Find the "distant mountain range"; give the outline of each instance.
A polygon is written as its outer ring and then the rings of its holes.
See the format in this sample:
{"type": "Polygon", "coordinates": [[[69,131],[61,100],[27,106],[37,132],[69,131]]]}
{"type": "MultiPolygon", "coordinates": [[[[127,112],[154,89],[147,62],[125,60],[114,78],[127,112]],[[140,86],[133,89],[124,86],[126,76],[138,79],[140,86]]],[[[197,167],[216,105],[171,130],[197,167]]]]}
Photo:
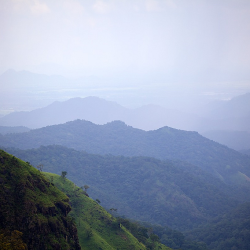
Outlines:
{"type": "Polygon", "coordinates": [[[243,185],[250,185],[250,158],[246,155],[237,152],[210,140],[200,135],[196,132],[189,132],[166,127],[157,130],[149,131],[140,130],[127,125],[120,121],[111,122],[104,125],[97,125],[87,121],[81,120],[72,121],[64,124],[49,126],[24,133],[0,135],[0,145],[6,147],[15,147],[23,149],[37,148],[43,145],[60,145],[97,154],[107,154],[131,156],[148,156],[160,159],[167,159],[187,161],[211,173],[226,182],[243,185]]]}
{"type": "Polygon", "coordinates": [[[176,110],[173,108],[165,108],[155,105],[148,105],[133,109],[126,108],[114,102],[107,101],[96,97],[76,98],[61,102],[58,101],[48,105],[53,100],[62,98],[61,92],[65,93],[69,96],[73,96],[77,93],[80,95],[86,94],[92,83],[97,84],[95,79],[89,78],[73,81],[63,77],[54,75],[50,76],[23,71],[17,72],[13,70],[9,70],[0,76],[0,105],[2,112],[8,113],[12,110],[28,110],[32,107],[44,107],[30,111],[14,112],[4,116],[0,116],[0,126],[24,126],[32,129],[52,125],[63,123],[77,119],[84,119],[99,124],[104,124],[116,120],[120,120],[131,126],[145,130],[154,130],[166,126],[189,131],[197,131],[205,136],[230,147],[237,150],[245,150],[249,149],[249,143],[245,142],[247,137],[241,137],[242,133],[250,133],[250,93],[236,97],[228,101],[219,101],[211,103],[205,107],[203,111],[200,115],[187,113],[176,110]],[[84,84],[84,91],[80,87],[84,84]],[[227,138],[224,139],[225,132],[227,138]]]}
{"type": "Polygon", "coordinates": [[[28,112],[15,112],[0,118],[0,126],[23,126],[31,128],[40,128],[45,126],[63,123],[77,119],[84,119],[99,124],[104,124],[116,120],[120,120],[134,127],[146,130],[151,130],[166,126],[185,130],[203,132],[214,130],[230,131],[234,130],[241,131],[246,131],[250,132],[250,111],[245,107],[250,96],[250,94],[242,97],[244,101],[238,101],[242,99],[237,98],[238,102],[235,102],[234,99],[225,103],[218,105],[220,112],[215,109],[206,112],[203,117],[199,117],[196,115],[187,114],[180,111],[168,109],[155,105],[149,105],[134,109],[126,108],[114,102],[108,101],[97,97],[75,98],[62,102],[55,102],[48,106],[28,112]],[[234,110],[244,110],[236,116],[238,112],[234,111],[230,117],[230,111],[234,105],[235,104],[234,110]],[[225,115],[222,115],[224,111],[225,115]]]}
{"type": "Polygon", "coordinates": [[[96,97],[88,97],[84,98],[75,98],[62,102],[55,102],[48,106],[28,112],[15,112],[0,118],[0,126],[23,126],[34,129],[35,128],[39,128],[51,125],[59,124],[78,119],[82,119],[90,121],[97,124],[104,124],[116,120],[121,120],[134,127],[149,130],[156,129],[166,125],[180,129],[192,130],[194,128],[198,118],[193,115],[189,115],[179,111],[167,109],[156,105],[149,105],[141,107],[142,108],[132,109],[126,108],[114,102],[109,101],[96,97]]]}

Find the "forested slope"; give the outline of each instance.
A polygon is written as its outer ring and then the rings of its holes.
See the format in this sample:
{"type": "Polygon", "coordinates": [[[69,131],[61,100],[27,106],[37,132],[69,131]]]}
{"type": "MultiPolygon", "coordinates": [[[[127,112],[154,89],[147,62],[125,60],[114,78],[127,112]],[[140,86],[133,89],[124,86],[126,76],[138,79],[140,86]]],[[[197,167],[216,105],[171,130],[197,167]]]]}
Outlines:
{"type": "Polygon", "coordinates": [[[173,129],[168,127],[164,127],[160,129],[148,132],[130,127],[123,123],[118,121],[102,125],[96,125],[90,122],[79,120],[55,126],[50,126],[25,133],[11,135],[9,134],[4,136],[0,135],[0,145],[7,147],[15,147],[25,149],[32,148],[36,148],[42,145],[51,145],[55,144],[65,146],[79,150],[84,150],[91,153],[100,154],[107,154],[131,156],[146,156],[155,157],[161,159],[177,159],[189,162],[200,167],[216,176],[225,182],[237,185],[250,186],[249,178],[250,174],[250,157],[228,148],[203,137],[196,132],[191,132],[173,129]]]}
{"type": "Polygon", "coordinates": [[[231,249],[235,249],[248,250],[250,245],[250,203],[245,203],[240,206],[236,209],[224,215],[217,218],[210,223],[206,227],[201,227],[193,231],[188,234],[192,239],[199,240],[206,242],[211,250],[231,249]]]}
{"type": "Polygon", "coordinates": [[[229,194],[233,191],[213,176],[204,172],[198,168],[187,163],[180,163],[169,161],[161,161],[153,158],[145,157],[103,156],[90,154],[59,146],[49,146],[30,150],[26,150],[8,149],[11,153],[29,162],[35,166],[43,164],[44,171],[47,171],[59,174],[63,171],[67,171],[69,179],[75,182],[78,186],[82,186],[86,184],[90,186],[88,192],[94,199],[98,198],[107,209],[114,207],[118,210],[119,214],[135,219],[163,225],[182,230],[191,228],[205,222],[218,215],[230,210],[238,204],[229,194]]]}
{"type": "MultiPolygon", "coordinates": [[[[0,229],[6,236],[12,234],[16,230],[22,234],[22,239],[29,249],[35,250],[54,249],[81,249],[78,240],[77,229],[71,218],[67,215],[71,210],[68,197],[48,181],[44,177],[39,171],[28,164],[0,150],[0,229]]],[[[3,249],[3,244],[0,248],[3,249]]],[[[13,249],[18,249],[14,247],[13,249]]]]}

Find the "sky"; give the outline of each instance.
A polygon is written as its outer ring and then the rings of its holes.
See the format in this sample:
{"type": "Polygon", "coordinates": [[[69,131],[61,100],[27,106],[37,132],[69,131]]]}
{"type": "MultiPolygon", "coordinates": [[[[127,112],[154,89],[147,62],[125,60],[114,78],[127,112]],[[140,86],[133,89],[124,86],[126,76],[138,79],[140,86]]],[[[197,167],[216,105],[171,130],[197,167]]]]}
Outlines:
{"type": "Polygon", "coordinates": [[[51,75],[56,74],[72,79],[91,77],[99,78],[98,89],[105,89],[106,94],[98,92],[101,96],[116,99],[122,98],[122,90],[127,89],[126,95],[131,98],[124,100],[124,104],[130,100],[138,97],[142,104],[154,102],[163,105],[167,105],[166,99],[185,99],[188,95],[197,99],[208,98],[226,99],[250,91],[250,0],[244,0],[0,0],[0,75],[9,69],[30,71],[36,73],[51,75]],[[119,95],[106,92],[111,88],[120,89],[119,95]]]}

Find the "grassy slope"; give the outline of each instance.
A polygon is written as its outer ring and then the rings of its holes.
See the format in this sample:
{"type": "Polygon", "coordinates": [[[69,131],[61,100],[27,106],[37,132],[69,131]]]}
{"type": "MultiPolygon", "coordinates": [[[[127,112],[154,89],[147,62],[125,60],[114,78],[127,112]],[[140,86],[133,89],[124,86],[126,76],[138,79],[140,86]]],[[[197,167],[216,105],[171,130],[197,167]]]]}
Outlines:
{"type": "MultiPolygon", "coordinates": [[[[74,217],[77,225],[80,244],[83,249],[101,249],[105,250],[128,249],[146,249],[145,245],[139,242],[125,227],[120,225],[112,215],[110,214],[95,201],[86,196],[83,190],[76,186],[72,182],[67,179],[64,179],[58,175],[49,173],[44,173],[48,178],[51,181],[61,190],[69,196],[72,207],[71,216],[74,217]]],[[[170,249],[163,245],[155,242],[155,249],[170,249]]]]}
{"type": "Polygon", "coordinates": [[[18,230],[23,233],[23,241],[27,244],[29,249],[80,249],[78,242],[76,226],[73,223],[71,218],[67,216],[70,210],[67,196],[45,179],[39,171],[23,161],[0,150],[0,229],[13,231],[18,230]]]}

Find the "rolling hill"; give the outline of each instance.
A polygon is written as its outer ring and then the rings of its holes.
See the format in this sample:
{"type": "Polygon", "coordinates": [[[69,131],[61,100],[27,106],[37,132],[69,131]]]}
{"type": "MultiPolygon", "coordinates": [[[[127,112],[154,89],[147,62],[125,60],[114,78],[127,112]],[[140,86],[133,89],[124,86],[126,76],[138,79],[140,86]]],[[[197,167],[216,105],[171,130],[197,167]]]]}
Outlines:
{"type": "Polygon", "coordinates": [[[74,121],[63,124],[45,127],[40,129],[32,130],[26,133],[0,135],[0,145],[3,147],[15,147],[23,149],[37,148],[43,145],[60,145],[96,154],[108,154],[130,156],[148,156],[160,159],[168,159],[186,161],[199,167],[216,176],[226,183],[247,186],[249,187],[250,183],[249,179],[250,173],[250,157],[240,153],[203,137],[196,132],[191,132],[179,130],[167,127],[152,131],[145,131],[128,126],[124,123],[119,121],[108,123],[104,125],[98,125],[82,120],[74,121]]]}
{"type": "Polygon", "coordinates": [[[107,209],[114,208],[118,209],[118,213],[132,219],[144,221],[181,230],[189,229],[206,222],[220,214],[230,210],[240,203],[232,198],[233,194],[240,196],[236,191],[238,189],[229,187],[216,178],[198,168],[187,163],[170,161],[161,161],[153,158],[145,157],[129,157],[105,155],[107,156],[94,155],[59,146],[44,146],[40,148],[28,150],[8,149],[8,151],[35,166],[42,164],[45,171],[59,174],[63,171],[67,171],[69,179],[73,181],[79,186],[89,185],[88,193],[94,199],[99,199],[102,205],[107,209]]]}

